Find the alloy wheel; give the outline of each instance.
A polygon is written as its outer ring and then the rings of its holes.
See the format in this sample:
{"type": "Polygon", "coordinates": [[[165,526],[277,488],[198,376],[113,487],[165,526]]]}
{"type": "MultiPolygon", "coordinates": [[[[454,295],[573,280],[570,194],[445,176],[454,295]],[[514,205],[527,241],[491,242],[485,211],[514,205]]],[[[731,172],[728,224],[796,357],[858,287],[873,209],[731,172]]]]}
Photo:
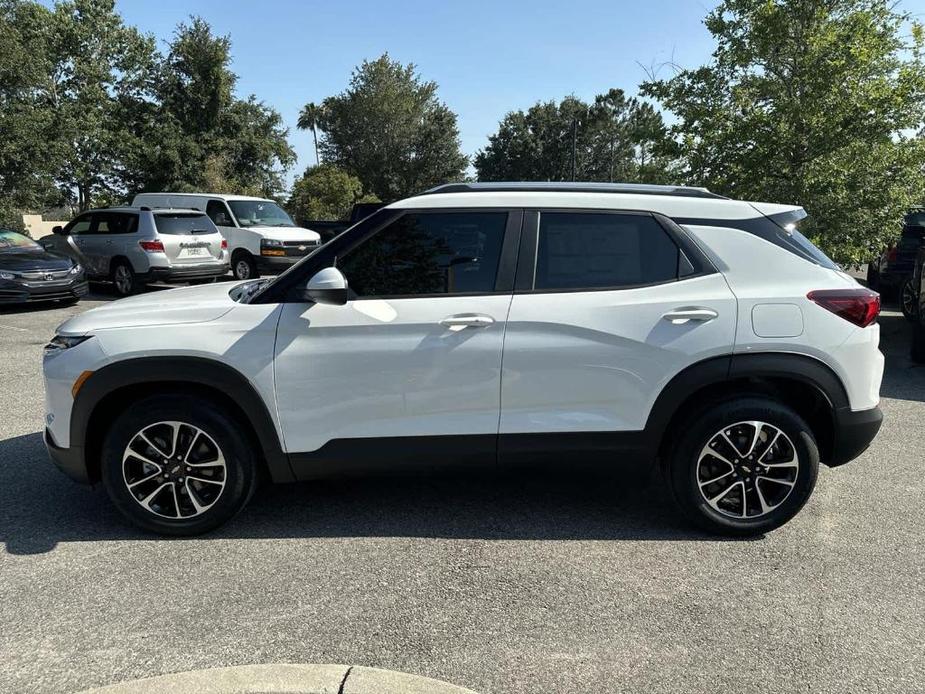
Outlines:
{"type": "Polygon", "coordinates": [[[784,503],[795,486],[799,471],[800,461],[792,441],[781,429],[769,423],[758,421],[745,421],[727,426],[714,434],[700,452],[696,470],[697,482],[700,493],[709,506],[721,514],[736,519],[754,519],[766,516],[784,503]]]}
{"type": "Polygon", "coordinates": [[[114,282],[119,293],[122,294],[127,294],[131,291],[132,279],[129,271],[127,267],[123,265],[119,265],[115,268],[114,275],[114,282]]]}
{"type": "Polygon", "coordinates": [[[221,449],[212,437],[200,428],[188,423],[176,421],[163,421],[144,427],[131,438],[123,453],[122,465],[123,479],[132,498],[147,511],[163,518],[182,520],[195,517],[209,510],[219,499],[226,486],[227,470],[224,456],[221,449]]]}
{"type": "Polygon", "coordinates": [[[901,290],[901,305],[904,315],[908,317],[914,317],[916,310],[917,298],[914,284],[912,280],[908,280],[903,283],[901,290]]]}

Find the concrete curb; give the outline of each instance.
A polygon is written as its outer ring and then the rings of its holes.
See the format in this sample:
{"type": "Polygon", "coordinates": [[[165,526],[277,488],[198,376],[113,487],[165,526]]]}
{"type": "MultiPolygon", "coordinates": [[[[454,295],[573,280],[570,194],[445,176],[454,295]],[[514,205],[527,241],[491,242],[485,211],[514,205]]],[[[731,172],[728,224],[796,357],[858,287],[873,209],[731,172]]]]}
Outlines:
{"type": "Polygon", "coordinates": [[[140,692],[144,694],[413,694],[478,694],[471,690],[421,676],[369,667],[331,664],[271,664],[267,665],[250,665],[199,670],[158,676],[109,685],[101,688],[87,690],[82,694],[131,694],[140,692]]]}

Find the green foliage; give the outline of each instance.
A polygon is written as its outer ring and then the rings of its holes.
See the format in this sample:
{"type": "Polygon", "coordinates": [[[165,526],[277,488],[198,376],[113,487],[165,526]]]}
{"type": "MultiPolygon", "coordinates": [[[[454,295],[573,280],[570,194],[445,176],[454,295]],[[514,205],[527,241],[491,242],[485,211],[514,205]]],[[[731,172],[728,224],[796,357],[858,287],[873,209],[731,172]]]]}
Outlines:
{"type": "Polygon", "coordinates": [[[705,20],[718,45],[709,65],[643,84],[642,92],[661,101],[679,119],[670,129],[685,158],[687,179],[730,196],[804,205],[811,217],[802,230],[838,261],[860,262],[897,232],[905,207],[923,199],[923,142],[912,134],[921,130],[925,113],[925,72],[922,61],[922,29],[911,23],[908,16],[894,10],[895,3],[879,0],[724,0],[705,20]]]}
{"type": "Polygon", "coordinates": [[[412,195],[440,183],[462,179],[467,160],[460,150],[456,115],[436,97],[437,84],[423,81],[412,64],[404,66],[386,54],[374,61],[365,61],[354,71],[348,88],[340,94],[325,99],[315,119],[325,135],[319,145],[322,160],[335,165],[361,180],[367,189],[383,200],[391,200],[412,195]]]}
{"type": "Polygon", "coordinates": [[[346,219],[353,205],[358,202],[377,202],[378,198],[373,195],[364,195],[362,183],[359,179],[330,164],[324,164],[308,168],[302,176],[294,182],[291,194],[286,207],[296,220],[333,220],[346,219]]]}
{"type": "Polygon", "coordinates": [[[625,96],[623,90],[613,89],[589,104],[574,97],[567,97],[557,104],[552,101],[538,103],[527,110],[509,113],[500,123],[498,131],[490,137],[488,146],[476,154],[474,162],[479,181],[560,181],[567,180],[590,181],[629,181],[655,183],[666,183],[672,181],[671,160],[665,147],[666,129],[659,114],[650,105],[625,96]]]}

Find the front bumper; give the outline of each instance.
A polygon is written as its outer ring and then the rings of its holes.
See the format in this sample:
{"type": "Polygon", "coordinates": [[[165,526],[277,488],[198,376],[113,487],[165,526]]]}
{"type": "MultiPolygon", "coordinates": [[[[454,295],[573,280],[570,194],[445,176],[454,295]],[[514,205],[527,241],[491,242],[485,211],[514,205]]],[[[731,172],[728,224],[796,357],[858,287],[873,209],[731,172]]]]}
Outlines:
{"type": "Polygon", "coordinates": [[[147,274],[146,281],[157,281],[169,283],[180,283],[193,280],[208,279],[223,277],[228,273],[230,267],[226,264],[209,263],[201,265],[186,266],[152,267],[147,274]]]}
{"type": "Polygon", "coordinates": [[[277,274],[286,270],[304,258],[306,256],[256,256],[256,262],[259,274],[277,274]]]}
{"type": "Polygon", "coordinates": [[[835,425],[833,449],[829,460],[822,461],[829,467],[835,467],[846,464],[859,456],[868,448],[878,432],[882,424],[883,416],[879,406],[867,410],[853,411],[847,408],[837,410],[835,414],[835,425]]]}
{"type": "Polygon", "coordinates": [[[77,482],[83,484],[90,484],[83,447],[73,446],[65,448],[57,446],[50,431],[46,428],[44,434],[44,440],[49,456],[58,469],[77,482]]]}
{"type": "Polygon", "coordinates": [[[0,282],[0,304],[14,304],[49,301],[72,301],[84,296],[88,293],[88,283],[84,277],[79,277],[74,279],[42,282],[22,282],[4,281],[0,282]]]}

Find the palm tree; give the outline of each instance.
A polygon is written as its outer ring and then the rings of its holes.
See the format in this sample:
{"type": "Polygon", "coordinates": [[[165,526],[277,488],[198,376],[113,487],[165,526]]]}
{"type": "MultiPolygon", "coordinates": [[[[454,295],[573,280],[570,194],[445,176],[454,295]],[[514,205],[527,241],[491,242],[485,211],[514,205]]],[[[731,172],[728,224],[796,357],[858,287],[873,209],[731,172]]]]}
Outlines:
{"type": "Polygon", "coordinates": [[[310,129],[313,135],[316,158],[316,164],[320,164],[320,160],[318,151],[317,128],[320,123],[322,108],[312,102],[308,102],[303,108],[301,112],[297,123],[297,127],[303,130],[310,129]]]}

